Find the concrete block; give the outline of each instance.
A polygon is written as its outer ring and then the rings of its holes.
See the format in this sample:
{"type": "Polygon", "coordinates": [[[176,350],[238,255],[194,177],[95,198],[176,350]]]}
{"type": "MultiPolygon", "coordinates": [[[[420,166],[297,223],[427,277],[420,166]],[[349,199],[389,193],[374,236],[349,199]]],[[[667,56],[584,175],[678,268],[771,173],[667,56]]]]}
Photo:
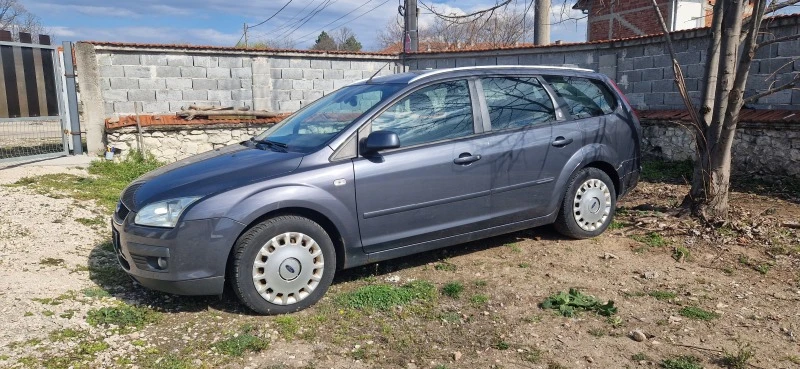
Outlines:
{"type": "Polygon", "coordinates": [[[155,90],[133,90],[128,92],[128,101],[156,101],[156,95],[155,90]]]}
{"type": "Polygon", "coordinates": [[[333,83],[334,90],[336,90],[345,86],[349,85],[352,81],[346,80],[334,80],[333,83]]]}
{"type": "Polygon", "coordinates": [[[773,107],[781,105],[791,105],[792,101],[792,90],[784,90],[765,97],[758,100],[758,104],[767,104],[773,106],[773,107]]]}
{"type": "Polygon", "coordinates": [[[279,111],[284,112],[292,112],[296,111],[300,109],[302,105],[301,105],[300,101],[280,101],[278,107],[279,105],[279,111]]]}
{"type": "Polygon", "coordinates": [[[275,102],[275,107],[279,101],[287,101],[291,100],[291,93],[290,91],[278,90],[273,90],[270,96],[275,102]]]}
{"type": "Polygon", "coordinates": [[[307,90],[309,91],[304,91],[304,94],[303,99],[309,101],[313,101],[318,99],[324,96],[324,95],[323,91],[313,90],[307,90]]]}
{"type": "Polygon", "coordinates": [[[594,53],[592,52],[571,52],[565,54],[565,64],[570,64],[577,65],[581,67],[588,67],[594,64],[595,60],[594,53]]]}
{"type": "Polygon", "coordinates": [[[644,81],[640,82],[633,82],[631,85],[631,91],[638,93],[649,93],[653,92],[653,83],[655,82],[649,81],[644,81]]]}
{"type": "Polygon", "coordinates": [[[238,79],[221,79],[217,81],[217,88],[221,90],[234,90],[242,88],[241,81],[238,79]]]}
{"type": "Polygon", "coordinates": [[[653,58],[653,63],[654,67],[659,68],[664,68],[668,67],[671,68],[672,64],[672,60],[670,56],[668,55],[660,55],[662,56],[657,56],[653,58]]]}
{"type": "MultiPolygon", "coordinates": [[[[519,58],[519,64],[522,65],[537,65],[541,64],[541,55],[539,54],[528,54],[526,55],[520,55],[519,58]]],[[[476,61],[476,65],[488,65],[486,64],[477,64],[477,62],[476,61]]]]}
{"type": "Polygon", "coordinates": [[[645,47],[643,46],[638,46],[636,47],[631,47],[623,49],[622,56],[624,58],[635,58],[642,57],[645,55],[644,51],[645,47]]]}
{"type": "Polygon", "coordinates": [[[173,66],[159,66],[155,68],[156,76],[159,77],[181,77],[181,68],[173,66]]]}
{"type": "Polygon", "coordinates": [[[166,80],[161,78],[147,78],[139,80],[139,88],[144,89],[163,89],[167,88],[166,85],[166,80]]]}
{"type": "Polygon", "coordinates": [[[498,56],[497,59],[497,64],[500,65],[518,65],[519,63],[519,57],[517,56],[498,56]]]}
{"type": "Polygon", "coordinates": [[[213,78],[207,75],[207,68],[190,66],[181,67],[181,77],[190,78],[213,78]]]}
{"type": "Polygon", "coordinates": [[[180,67],[189,66],[193,66],[193,59],[191,55],[185,55],[181,54],[179,55],[166,55],[167,65],[172,66],[182,66],[180,67]]]}
{"type": "Polygon", "coordinates": [[[231,71],[232,77],[237,78],[252,78],[252,72],[251,68],[247,67],[242,67],[240,68],[232,68],[231,71]]]}
{"type": "Polygon", "coordinates": [[[298,100],[298,101],[303,99],[303,95],[304,91],[302,90],[291,90],[290,93],[290,99],[293,100],[298,100]]]}
{"type": "Polygon", "coordinates": [[[344,70],[343,73],[343,78],[349,80],[353,81],[358,80],[362,78],[361,74],[361,70],[344,70]]]}
{"type": "Polygon", "coordinates": [[[302,78],[311,80],[324,78],[323,70],[319,69],[305,69],[302,74],[303,76],[302,78]]]}
{"type": "Polygon", "coordinates": [[[253,84],[251,79],[241,79],[241,87],[244,88],[249,89],[251,88],[253,84]]]}
{"type": "Polygon", "coordinates": [[[206,76],[209,78],[216,78],[220,79],[225,78],[231,78],[231,70],[226,68],[210,68],[206,69],[206,76]]]}
{"type": "Polygon", "coordinates": [[[139,89],[139,79],[133,78],[109,78],[110,84],[110,89],[139,89]]]}
{"type": "Polygon", "coordinates": [[[100,78],[100,85],[101,89],[110,89],[111,87],[109,78],[100,78]]]}
{"type": "Polygon", "coordinates": [[[436,68],[454,68],[455,66],[455,59],[449,58],[447,59],[437,59],[436,62],[436,68]]]}
{"type": "Polygon", "coordinates": [[[218,57],[214,56],[200,55],[194,55],[193,58],[193,65],[197,67],[214,68],[218,67],[218,57]]]}
{"type": "MultiPolygon", "coordinates": [[[[676,58],[680,65],[696,64],[701,62],[701,52],[686,52],[684,53],[677,53],[676,58]]],[[[669,58],[668,56],[665,57],[669,58]]]]}
{"type": "MultiPolygon", "coordinates": [[[[282,78],[282,73],[283,69],[270,69],[269,71],[269,75],[271,78],[278,79],[282,78]]],[[[264,75],[260,75],[258,76],[262,76],[264,75]]]]}
{"type": "Polygon", "coordinates": [[[169,102],[169,111],[170,113],[174,112],[178,112],[182,111],[184,107],[188,107],[190,105],[198,103],[194,101],[185,102],[187,101],[175,101],[173,102],[169,102]]]}
{"type": "Polygon", "coordinates": [[[664,78],[664,69],[662,68],[650,68],[652,69],[648,69],[642,70],[642,80],[645,81],[649,80],[650,81],[660,80],[664,78]]]}
{"type": "Polygon", "coordinates": [[[624,73],[627,77],[627,82],[631,83],[635,83],[640,82],[643,80],[643,73],[644,72],[635,70],[633,71],[629,71],[624,73]]]}
{"type": "Polygon", "coordinates": [[[281,79],[277,80],[273,80],[273,88],[277,90],[292,90],[293,88],[293,80],[284,79],[281,79]]]}
{"type": "Polygon", "coordinates": [[[197,79],[192,79],[192,88],[196,90],[210,90],[217,89],[217,80],[204,78],[197,79]]]}
{"type": "Polygon", "coordinates": [[[111,65],[140,65],[140,56],[137,54],[111,54],[111,65]]]}
{"type": "MultiPolygon", "coordinates": [[[[269,66],[272,68],[290,68],[291,64],[290,59],[284,58],[270,58],[269,61],[269,66]]],[[[310,61],[309,64],[310,66],[310,61]]]]}
{"type": "Polygon", "coordinates": [[[292,68],[301,68],[305,69],[306,68],[310,68],[310,60],[306,59],[290,59],[289,62],[289,67],[292,68]]]}
{"type": "Polygon", "coordinates": [[[249,57],[243,57],[242,60],[242,67],[249,68],[251,67],[253,60],[253,58],[249,57]]]}
{"type": "Polygon", "coordinates": [[[113,116],[115,113],[113,107],[113,103],[106,102],[104,103],[104,107],[105,115],[108,116],[113,116]]]}
{"type": "Polygon", "coordinates": [[[142,105],[142,113],[159,114],[170,113],[170,107],[168,102],[143,102],[142,105]]]}
{"type": "Polygon", "coordinates": [[[315,69],[331,69],[331,61],[329,60],[317,59],[314,59],[310,60],[310,68],[315,69]]]}
{"type": "Polygon", "coordinates": [[[350,61],[344,60],[333,60],[332,62],[331,60],[332,69],[335,69],[348,70],[352,68],[351,63],[350,61]]]}
{"type": "Polygon", "coordinates": [[[679,92],[669,92],[664,94],[664,107],[671,109],[682,109],[686,107],[681,96],[679,92]]]}
{"type": "MultiPolygon", "coordinates": [[[[676,91],[676,87],[674,81],[665,79],[663,80],[652,81],[652,92],[657,93],[661,93],[672,92],[676,91]]],[[[645,92],[643,91],[635,91],[638,92],[645,92]]]]}
{"type": "Polygon", "coordinates": [[[343,77],[343,70],[333,69],[331,70],[325,70],[323,71],[323,75],[325,79],[342,79],[343,77]]]}
{"type": "Polygon", "coordinates": [[[314,80],[313,83],[313,88],[314,90],[318,90],[326,92],[332,91],[333,89],[333,81],[331,80],[314,80]]]}
{"type": "Polygon", "coordinates": [[[303,70],[299,69],[290,68],[288,69],[282,69],[280,78],[287,79],[302,79],[303,77],[303,70]]]}
{"type": "Polygon", "coordinates": [[[219,67],[228,68],[240,68],[244,65],[242,61],[243,57],[235,56],[237,57],[220,57],[218,60],[218,65],[219,67]]]}
{"type": "Polygon", "coordinates": [[[165,54],[146,54],[140,56],[140,61],[141,65],[150,66],[167,66],[167,58],[165,54]]]}
{"type": "Polygon", "coordinates": [[[475,58],[457,58],[456,61],[456,67],[467,67],[474,66],[476,61],[475,58]]]}
{"type": "Polygon", "coordinates": [[[232,95],[230,90],[210,90],[212,91],[208,91],[208,99],[214,101],[225,101],[232,100],[231,97],[232,95]]]}
{"type": "Polygon", "coordinates": [[[643,69],[653,68],[654,65],[653,58],[648,56],[644,56],[646,57],[642,57],[636,58],[634,60],[634,69],[640,70],[643,69]]]}
{"type": "Polygon", "coordinates": [[[193,83],[191,79],[187,78],[168,78],[165,80],[166,84],[166,88],[170,89],[183,90],[189,90],[193,88],[193,83]]]}
{"type": "Polygon", "coordinates": [[[248,102],[253,99],[253,95],[252,90],[246,89],[241,89],[239,90],[233,90],[231,94],[233,100],[246,101],[248,101],[248,102]]]}
{"type": "Polygon", "coordinates": [[[313,81],[307,80],[294,80],[292,85],[294,90],[309,90],[313,88],[313,81]]]}
{"type": "Polygon", "coordinates": [[[267,86],[271,85],[273,79],[269,76],[259,75],[254,75],[253,78],[252,83],[257,86],[267,86]]]}
{"type": "Polygon", "coordinates": [[[151,67],[143,66],[124,66],[124,71],[125,77],[134,78],[147,78],[154,77],[154,72],[151,67]]]}
{"type": "Polygon", "coordinates": [[[96,55],[97,64],[101,66],[106,65],[112,65],[112,59],[110,54],[102,53],[97,52],[96,55]]]}
{"type": "Polygon", "coordinates": [[[208,100],[208,91],[204,90],[181,90],[182,96],[182,100],[189,101],[197,101],[208,100]]]}
{"type": "Polygon", "coordinates": [[[105,102],[118,102],[127,101],[128,96],[127,94],[127,90],[105,90],[101,92],[101,96],[105,102]]]}
{"type": "Polygon", "coordinates": [[[99,67],[99,77],[124,77],[124,66],[119,66],[103,65],[99,67]]]}
{"type": "MultiPolygon", "coordinates": [[[[640,94],[644,96],[643,102],[647,105],[650,110],[657,106],[662,106],[664,103],[664,93],[647,93],[645,94],[640,94]]],[[[640,95],[638,94],[631,94],[634,95],[640,95]]]]}
{"type": "Polygon", "coordinates": [[[126,115],[135,114],[135,110],[134,103],[125,101],[126,102],[114,102],[113,105],[113,109],[116,114],[126,115]]]}
{"type": "Polygon", "coordinates": [[[436,68],[436,60],[434,59],[419,59],[417,60],[418,64],[418,70],[432,69],[436,68]]]}
{"type": "Polygon", "coordinates": [[[701,64],[694,64],[686,66],[681,66],[684,73],[685,78],[704,78],[705,74],[705,66],[701,64]]]}
{"type": "Polygon", "coordinates": [[[182,101],[182,92],[178,90],[156,90],[156,101],[182,101]]]}
{"type": "Polygon", "coordinates": [[[565,64],[565,58],[564,54],[558,53],[551,54],[545,54],[541,55],[541,65],[556,66],[560,66],[565,64]]]}

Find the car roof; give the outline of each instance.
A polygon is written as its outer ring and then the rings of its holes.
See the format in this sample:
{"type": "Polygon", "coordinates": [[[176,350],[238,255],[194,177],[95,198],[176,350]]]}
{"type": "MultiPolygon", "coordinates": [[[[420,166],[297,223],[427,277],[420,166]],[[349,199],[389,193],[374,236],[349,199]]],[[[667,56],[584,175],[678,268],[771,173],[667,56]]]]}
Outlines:
{"type": "Polygon", "coordinates": [[[593,75],[597,73],[593,70],[575,67],[559,66],[532,66],[510,65],[493,65],[491,66],[478,66],[436,69],[417,70],[408,72],[376,77],[370,80],[367,79],[359,81],[353,84],[367,83],[384,84],[390,83],[411,84],[419,81],[439,79],[454,77],[463,77],[497,73],[546,74],[593,75]]]}

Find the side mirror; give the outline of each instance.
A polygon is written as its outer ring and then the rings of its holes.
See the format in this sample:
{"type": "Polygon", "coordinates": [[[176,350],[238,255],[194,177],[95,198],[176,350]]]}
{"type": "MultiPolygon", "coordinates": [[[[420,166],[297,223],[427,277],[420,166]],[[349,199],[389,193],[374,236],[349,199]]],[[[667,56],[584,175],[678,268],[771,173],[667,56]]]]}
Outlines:
{"type": "Polygon", "coordinates": [[[400,140],[397,134],[391,131],[373,131],[366,139],[363,149],[364,154],[370,154],[389,149],[400,148],[400,140]]]}

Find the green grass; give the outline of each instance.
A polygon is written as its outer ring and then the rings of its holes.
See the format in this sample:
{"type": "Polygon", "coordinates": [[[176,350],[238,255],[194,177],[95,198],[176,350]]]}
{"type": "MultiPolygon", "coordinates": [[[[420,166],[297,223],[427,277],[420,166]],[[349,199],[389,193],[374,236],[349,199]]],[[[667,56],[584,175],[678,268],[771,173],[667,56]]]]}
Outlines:
{"type": "Polygon", "coordinates": [[[736,352],[731,352],[724,350],[722,361],[721,359],[723,365],[730,369],[743,369],[748,367],[748,362],[755,356],[755,352],[750,344],[743,344],[739,343],[736,352]]]}
{"type": "Polygon", "coordinates": [[[611,224],[609,225],[608,229],[611,230],[616,230],[623,229],[625,226],[625,224],[620,222],[616,220],[613,220],[611,224]]]}
{"type": "Polygon", "coordinates": [[[617,309],[614,305],[614,301],[610,300],[603,305],[600,300],[592,296],[584,294],[576,289],[572,288],[568,292],[562,291],[547,298],[540,304],[540,308],[557,310],[560,315],[567,317],[572,317],[576,315],[578,311],[592,311],[604,316],[611,316],[617,313],[617,309]]]}
{"type": "Polygon", "coordinates": [[[65,264],[65,263],[64,259],[58,258],[44,258],[39,261],[40,266],[41,265],[50,266],[61,266],[65,264]]]}
{"type": "Polygon", "coordinates": [[[739,263],[748,267],[758,272],[763,275],[767,274],[771,268],[771,265],[764,263],[757,263],[751,260],[745,255],[739,255],[739,263]]]}
{"type": "Polygon", "coordinates": [[[241,357],[247,352],[259,352],[267,348],[269,343],[266,339],[254,335],[252,326],[243,326],[242,332],[231,336],[214,344],[213,347],[215,348],[225,355],[236,357],[241,357]]]}
{"type": "Polygon", "coordinates": [[[455,272],[457,269],[456,265],[448,262],[442,262],[434,265],[434,269],[438,271],[442,271],[455,272]]]}
{"type": "Polygon", "coordinates": [[[540,363],[542,359],[543,353],[541,350],[534,348],[528,350],[524,350],[520,353],[522,360],[527,362],[534,363],[540,363]]]}
{"type": "Polygon", "coordinates": [[[675,299],[677,296],[677,294],[673,292],[669,291],[664,291],[657,290],[653,291],[649,291],[648,295],[657,299],[657,300],[666,301],[675,299]]]}
{"type": "Polygon", "coordinates": [[[719,316],[718,314],[713,312],[702,309],[697,307],[692,307],[688,306],[683,308],[679,311],[679,314],[690,319],[708,321],[718,318],[719,316]]]}
{"type": "Polygon", "coordinates": [[[399,287],[386,284],[370,285],[362,287],[353,291],[336,296],[335,300],[339,305],[356,309],[370,309],[387,310],[395,306],[404,305],[412,302],[416,300],[431,301],[436,297],[436,289],[429,281],[417,280],[399,287]]]}
{"type": "Polygon", "coordinates": [[[164,165],[151,155],[144,155],[136,151],[131,151],[125,160],[118,162],[99,160],[93,161],[87,170],[92,176],[88,177],[62,174],[51,174],[33,177],[26,177],[19,180],[10,186],[22,186],[33,189],[38,192],[56,197],[68,196],[80,200],[93,200],[106,209],[109,213],[113,211],[120,196],[121,191],[131,182],[143,174],[164,165]]]}
{"type": "Polygon", "coordinates": [[[679,356],[671,359],[666,359],[661,362],[661,367],[665,369],[704,369],[700,363],[699,359],[693,356],[679,356]]]}
{"type": "Polygon", "coordinates": [[[691,259],[691,253],[688,248],[681,246],[679,246],[674,248],[672,258],[679,262],[688,261],[692,260],[691,259]]]}
{"type": "Polygon", "coordinates": [[[594,337],[598,338],[602,337],[606,335],[606,331],[602,329],[598,328],[593,328],[588,330],[588,333],[594,337]]]}
{"type": "Polygon", "coordinates": [[[169,354],[162,357],[150,357],[148,361],[144,363],[143,368],[161,369],[188,369],[196,367],[191,362],[189,358],[184,358],[177,356],[173,354],[169,354]]]}
{"type": "Polygon", "coordinates": [[[459,282],[450,282],[443,286],[441,290],[441,293],[446,296],[456,299],[460,298],[460,294],[463,292],[464,288],[463,284],[459,282]]]}
{"type": "Polygon", "coordinates": [[[108,219],[106,217],[102,216],[98,216],[94,218],[76,218],[75,221],[86,226],[104,226],[108,223],[108,219]]]}
{"type": "Polygon", "coordinates": [[[633,239],[639,242],[643,243],[649,247],[661,247],[667,245],[667,240],[662,236],[658,233],[654,232],[650,232],[645,235],[635,235],[629,236],[633,239]]]}
{"type": "Polygon", "coordinates": [[[110,297],[110,293],[103,289],[98,287],[89,287],[91,288],[87,288],[82,291],[84,295],[85,296],[91,298],[97,298],[110,297]]]}
{"type": "Polygon", "coordinates": [[[93,309],[87,312],[86,320],[89,324],[96,327],[99,326],[107,327],[113,325],[121,329],[141,329],[147,324],[156,322],[160,320],[161,314],[153,310],[146,308],[126,305],[111,307],[106,307],[98,309],[93,309]]]}
{"type": "Polygon", "coordinates": [[[641,179],[644,181],[653,182],[676,181],[683,183],[691,180],[693,171],[693,162],[688,160],[686,161],[677,161],[673,162],[659,161],[643,161],[642,166],[641,179]]]}
{"type": "Polygon", "coordinates": [[[472,304],[477,306],[481,305],[485,305],[489,300],[488,296],[481,294],[477,294],[470,297],[470,301],[472,304]]]}
{"type": "Polygon", "coordinates": [[[494,348],[500,350],[507,350],[511,347],[510,346],[507,342],[500,340],[498,341],[497,341],[491,346],[494,348]]]}
{"type": "MultiPolygon", "coordinates": [[[[300,325],[295,317],[286,315],[287,316],[280,316],[275,318],[274,322],[275,322],[282,337],[287,340],[293,339],[299,330],[300,325]]],[[[246,327],[244,329],[245,332],[249,332],[251,330],[246,327]]]]}
{"type": "Polygon", "coordinates": [[[651,359],[645,354],[641,352],[631,356],[631,360],[638,362],[639,361],[651,361],[651,359]]]}

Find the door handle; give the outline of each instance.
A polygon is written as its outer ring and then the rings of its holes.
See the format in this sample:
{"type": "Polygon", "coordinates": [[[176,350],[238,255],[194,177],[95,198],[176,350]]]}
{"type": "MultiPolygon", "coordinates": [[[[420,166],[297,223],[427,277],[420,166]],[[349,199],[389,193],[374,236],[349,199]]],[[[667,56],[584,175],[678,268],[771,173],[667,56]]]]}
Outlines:
{"type": "Polygon", "coordinates": [[[562,147],[568,145],[573,142],[573,138],[566,138],[562,136],[558,136],[552,143],[553,146],[558,147],[562,147]]]}
{"type": "Polygon", "coordinates": [[[460,165],[467,165],[477,161],[481,159],[481,155],[472,155],[468,153],[462,153],[459,157],[453,160],[454,163],[460,165]]]}

